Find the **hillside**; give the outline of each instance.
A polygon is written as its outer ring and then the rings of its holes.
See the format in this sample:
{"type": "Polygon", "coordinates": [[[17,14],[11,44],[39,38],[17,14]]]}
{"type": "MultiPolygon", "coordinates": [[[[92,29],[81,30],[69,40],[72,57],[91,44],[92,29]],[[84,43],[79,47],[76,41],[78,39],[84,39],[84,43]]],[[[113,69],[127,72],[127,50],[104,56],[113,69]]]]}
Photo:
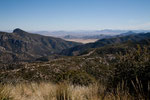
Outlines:
{"type": "Polygon", "coordinates": [[[44,36],[36,34],[29,33],[24,31],[20,29],[15,29],[13,32],[13,33],[0,32],[0,60],[3,62],[11,61],[26,60],[34,60],[36,58],[44,56],[51,55],[55,53],[60,52],[61,50],[69,48],[75,46],[79,45],[80,43],[66,41],[62,39],[58,38],[51,37],[47,36],[44,36]]]}
{"type": "Polygon", "coordinates": [[[84,51],[84,52],[79,55],[82,56],[86,56],[84,55],[93,56],[99,56],[103,57],[107,55],[111,55],[120,54],[120,53],[122,54],[126,54],[127,52],[127,51],[135,49],[139,49],[138,48],[139,45],[143,50],[145,46],[147,49],[150,49],[150,37],[149,39],[145,39],[138,41],[128,41],[123,43],[119,43],[110,45],[107,45],[102,47],[89,49],[84,51]]]}
{"type": "Polygon", "coordinates": [[[140,34],[135,34],[124,36],[120,36],[109,38],[101,39],[93,43],[83,44],[85,45],[80,45],[67,49],[66,49],[61,52],[62,55],[66,55],[70,56],[75,55],[79,55],[86,51],[86,50],[94,48],[102,47],[108,45],[113,45],[126,42],[129,41],[134,42],[139,41],[145,39],[149,39],[150,37],[150,33],[138,33],[140,34]]]}

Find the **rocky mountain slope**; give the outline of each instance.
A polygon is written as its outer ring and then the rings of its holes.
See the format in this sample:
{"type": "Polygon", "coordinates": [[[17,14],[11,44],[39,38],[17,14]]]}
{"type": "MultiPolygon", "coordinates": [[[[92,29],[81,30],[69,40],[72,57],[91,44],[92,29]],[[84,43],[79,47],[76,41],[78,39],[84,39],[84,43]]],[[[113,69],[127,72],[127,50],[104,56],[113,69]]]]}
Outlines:
{"type": "Polygon", "coordinates": [[[55,53],[60,52],[61,50],[76,46],[80,44],[80,43],[66,41],[62,39],[58,38],[51,37],[47,36],[44,36],[36,34],[29,33],[24,31],[20,29],[15,29],[13,32],[13,33],[0,32],[0,58],[1,62],[15,61],[22,60],[32,60],[36,58],[44,56],[51,55],[55,53]]]}

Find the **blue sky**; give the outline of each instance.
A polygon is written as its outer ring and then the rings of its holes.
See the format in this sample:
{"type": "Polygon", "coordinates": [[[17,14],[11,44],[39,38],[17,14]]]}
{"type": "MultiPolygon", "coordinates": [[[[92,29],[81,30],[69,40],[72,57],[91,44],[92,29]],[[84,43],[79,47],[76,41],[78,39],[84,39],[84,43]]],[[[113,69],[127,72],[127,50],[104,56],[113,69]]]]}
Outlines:
{"type": "Polygon", "coordinates": [[[150,0],[0,0],[0,30],[11,30],[15,28],[21,28],[25,30],[91,30],[112,29],[150,29],[150,0]]]}

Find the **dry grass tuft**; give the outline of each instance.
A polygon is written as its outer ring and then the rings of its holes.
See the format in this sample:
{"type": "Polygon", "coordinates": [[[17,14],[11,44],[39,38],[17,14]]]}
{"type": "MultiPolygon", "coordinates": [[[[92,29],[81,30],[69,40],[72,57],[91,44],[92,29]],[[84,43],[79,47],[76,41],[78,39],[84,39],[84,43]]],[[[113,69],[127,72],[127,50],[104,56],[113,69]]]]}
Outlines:
{"type": "Polygon", "coordinates": [[[0,85],[0,100],[12,100],[13,99],[10,95],[10,91],[8,87],[4,85],[0,85]]]}

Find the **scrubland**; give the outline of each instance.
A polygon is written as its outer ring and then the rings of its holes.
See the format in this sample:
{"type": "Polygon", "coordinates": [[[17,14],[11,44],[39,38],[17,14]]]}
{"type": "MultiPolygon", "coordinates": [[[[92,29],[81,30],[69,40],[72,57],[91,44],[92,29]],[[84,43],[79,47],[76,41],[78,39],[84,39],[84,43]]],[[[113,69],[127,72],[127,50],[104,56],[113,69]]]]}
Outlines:
{"type": "MultiPolygon", "coordinates": [[[[4,70],[0,70],[0,79],[1,83],[0,88],[0,100],[149,100],[150,98],[150,55],[149,48],[145,47],[141,47],[139,45],[134,49],[128,50],[113,54],[106,54],[102,55],[100,51],[104,49],[98,49],[88,55],[84,55],[73,57],[66,57],[46,62],[35,62],[20,64],[12,64],[6,65],[1,68],[4,70]]],[[[118,47],[114,48],[112,49],[117,49],[118,47]]]]}

